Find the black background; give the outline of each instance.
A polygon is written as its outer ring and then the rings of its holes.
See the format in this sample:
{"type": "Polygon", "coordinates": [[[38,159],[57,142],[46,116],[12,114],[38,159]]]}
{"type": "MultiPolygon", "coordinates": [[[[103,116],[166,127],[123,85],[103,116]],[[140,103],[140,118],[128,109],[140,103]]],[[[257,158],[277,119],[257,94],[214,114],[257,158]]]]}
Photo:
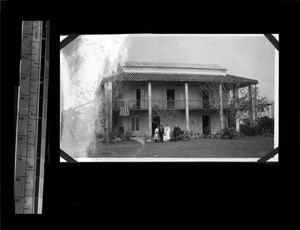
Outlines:
{"type": "Polygon", "coordinates": [[[97,2],[93,4],[83,1],[63,2],[36,2],[28,1],[21,3],[7,1],[1,3],[1,189],[1,210],[3,227],[10,230],[16,223],[26,225],[27,220],[40,221],[55,226],[58,221],[76,225],[79,218],[87,217],[90,222],[101,222],[111,217],[113,224],[123,217],[129,222],[141,219],[150,222],[171,217],[173,221],[186,215],[202,219],[206,215],[213,217],[229,215],[233,220],[244,217],[268,220],[265,215],[276,217],[291,210],[289,206],[298,198],[296,177],[298,164],[300,119],[299,112],[299,33],[299,1],[272,1],[230,2],[192,3],[175,1],[164,5],[160,2],[97,2]],[[59,162],[59,34],[114,34],[116,33],[273,33],[280,33],[279,102],[280,107],[279,118],[279,143],[280,149],[279,164],[236,163],[63,163],[59,162]],[[13,187],[14,157],[15,88],[18,84],[21,40],[21,20],[50,20],[50,56],[48,126],[48,162],[45,167],[43,215],[36,217],[14,215],[13,187]]]}

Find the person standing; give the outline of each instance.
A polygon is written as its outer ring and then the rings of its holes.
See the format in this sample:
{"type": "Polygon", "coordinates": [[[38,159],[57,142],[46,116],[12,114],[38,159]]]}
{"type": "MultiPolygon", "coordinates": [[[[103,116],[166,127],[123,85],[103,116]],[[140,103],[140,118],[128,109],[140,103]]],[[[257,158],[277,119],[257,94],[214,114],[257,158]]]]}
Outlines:
{"type": "Polygon", "coordinates": [[[167,123],[166,126],[164,128],[164,133],[165,133],[164,137],[164,141],[167,142],[170,140],[170,128],[167,123]]]}
{"type": "Polygon", "coordinates": [[[162,123],[159,127],[159,136],[160,142],[163,142],[163,138],[164,130],[162,123]]]}
{"type": "Polygon", "coordinates": [[[156,126],[155,131],[154,138],[155,142],[159,142],[159,128],[157,127],[156,126]]]}
{"type": "Polygon", "coordinates": [[[173,132],[175,142],[176,140],[177,142],[178,135],[179,135],[178,131],[177,124],[175,124],[173,132]]]}

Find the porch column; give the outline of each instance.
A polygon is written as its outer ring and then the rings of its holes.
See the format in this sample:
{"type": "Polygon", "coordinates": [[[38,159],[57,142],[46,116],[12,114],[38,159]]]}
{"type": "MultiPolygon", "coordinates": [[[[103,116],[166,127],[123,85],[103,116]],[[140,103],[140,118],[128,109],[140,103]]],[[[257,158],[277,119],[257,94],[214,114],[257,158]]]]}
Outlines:
{"type": "Polygon", "coordinates": [[[224,127],[224,123],[223,110],[223,103],[222,88],[222,83],[220,83],[219,86],[219,90],[220,106],[220,112],[219,110],[220,114],[220,125],[221,131],[222,131],[224,127]]]}
{"type": "Polygon", "coordinates": [[[238,88],[234,88],[233,92],[233,96],[235,105],[235,112],[234,116],[235,114],[234,120],[235,118],[236,127],[235,127],[237,132],[241,131],[240,130],[240,122],[239,118],[238,103],[238,88]]]}
{"type": "Polygon", "coordinates": [[[189,121],[189,103],[188,88],[188,83],[185,83],[185,105],[186,121],[186,129],[189,133],[190,130],[189,121]]]}
{"type": "Polygon", "coordinates": [[[253,127],[254,124],[253,119],[253,101],[252,90],[252,86],[251,83],[248,87],[249,101],[250,104],[249,107],[250,123],[250,127],[253,127]]]}
{"type": "Polygon", "coordinates": [[[152,95],[151,82],[148,82],[148,125],[149,129],[148,131],[150,138],[152,135],[152,95]]]}

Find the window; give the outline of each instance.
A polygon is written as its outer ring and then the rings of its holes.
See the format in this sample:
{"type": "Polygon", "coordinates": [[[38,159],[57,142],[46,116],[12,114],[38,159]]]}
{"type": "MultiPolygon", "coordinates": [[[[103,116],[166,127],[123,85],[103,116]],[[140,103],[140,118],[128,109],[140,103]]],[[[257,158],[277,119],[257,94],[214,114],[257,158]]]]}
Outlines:
{"type": "Polygon", "coordinates": [[[139,131],[139,117],[135,117],[137,118],[132,118],[131,123],[132,131],[139,131]]]}

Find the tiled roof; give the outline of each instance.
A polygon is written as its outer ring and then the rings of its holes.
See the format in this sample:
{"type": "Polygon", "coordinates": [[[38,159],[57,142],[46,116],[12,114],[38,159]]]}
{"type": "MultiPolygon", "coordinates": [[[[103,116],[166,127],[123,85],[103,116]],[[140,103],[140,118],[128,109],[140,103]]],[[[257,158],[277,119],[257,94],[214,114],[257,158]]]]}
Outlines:
{"type": "Polygon", "coordinates": [[[227,70],[227,69],[216,64],[194,64],[176,63],[162,63],[144,62],[125,62],[123,66],[124,67],[137,67],[156,68],[175,68],[194,69],[202,69],[221,70],[227,70]]]}
{"type": "Polygon", "coordinates": [[[258,81],[252,79],[239,77],[237,76],[227,74],[226,76],[219,75],[189,74],[183,74],[155,73],[151,73],[147,72],[143,73],[139,72],[123,72],[112,76],[110,77],[115,78],[119,80],[128,81],[168,81],[195,82],[228,82],[226,83],[234,82],[245,83],[245,84],[249,83],[254,84],[258,84],[258,81]]]}
{"type": "Polygon", "coordinates": [[[258,84],[258,81],[253,79],[241,77],[235,75],[227,74],[227,77],[231,78],[233,81],[246,81],[244,82],[249,83],[258,84]]]}

